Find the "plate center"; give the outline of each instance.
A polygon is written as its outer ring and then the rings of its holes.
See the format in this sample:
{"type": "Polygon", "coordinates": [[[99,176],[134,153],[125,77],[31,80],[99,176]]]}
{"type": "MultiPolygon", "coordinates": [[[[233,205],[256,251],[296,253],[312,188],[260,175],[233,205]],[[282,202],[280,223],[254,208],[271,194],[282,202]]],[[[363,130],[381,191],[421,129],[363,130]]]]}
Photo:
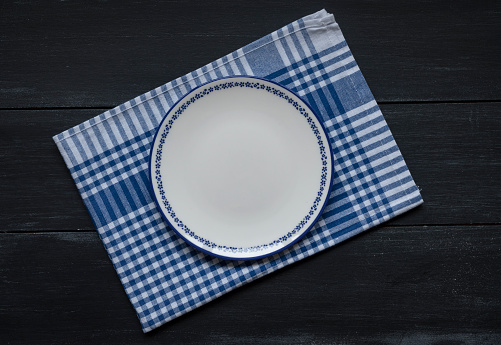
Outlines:
{"type": "Polygon", "coordinates": [[[248,109],[222,111],[216,115],[204,134],[197,142],[192,151],[192,166],[199,170],[197,174],[190,174],[191,180],[186,182],[194,187],[193,193],[196,194],[201,207],[209,209],[220,219],[229,225],[235,226],[241,222],[257,224],[265,221],[276,212],[287,192],[287,187],[290,182],[284,177],[286,168],[290,168],[291,163],[284,140],[277,133],[281,130],[271,123],[269,115],[265,112],[248,109]]]}

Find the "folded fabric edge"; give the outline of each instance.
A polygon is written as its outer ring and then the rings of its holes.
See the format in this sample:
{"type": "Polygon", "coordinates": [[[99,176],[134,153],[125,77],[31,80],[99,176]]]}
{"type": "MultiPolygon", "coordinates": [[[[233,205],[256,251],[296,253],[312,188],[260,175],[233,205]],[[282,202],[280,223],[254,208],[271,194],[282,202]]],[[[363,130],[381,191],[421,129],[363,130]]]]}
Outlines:
{"type": "MultiPolygon", "coordinates": [[[[409,169],[407,171],[411,179],[412,183],[416,188],[415,190],[410,192],[407,190],[402,189],[402,185],[400,187],[405,194],[407,198],[406,202],[410,205],[412,205],[411,200],[418,200],[417,204],[398,213],[394,213],[394,215],[387,219],[382,219],[380,223],[371,225],[370,227],[375,226],[407,211],[424,203],[420,191],[415,182],[409,169]]],[[[326,12],[325,9],[323,9],[311,15],[313,17],[322,16],[319,20],[325,21],[325,25],[331,24],[335,24],[336,22],[333,15],[326,12]]],[[[366,80],[364,75],[360,73],[360,77],[369,90],[369,91],[375,102],[375,98],[373,95],[369,85],[366,80]]],[[[397,145],[397,149],[400,156],[401,156],[405,166],[407,167],[405,160],[398,147],[398,144],[394,138],[390,128],[391,137],[397,145]]],[[[352,75],[348,75],[347,77],[351,82],[359,98],[361,98],[358,90],[355,86],[352,75]]],[[[378,108],[384,119],[384,116],[381,111],[376,101],[376,103],[378,108]]],[[[342,30],[338,27],[337,29],[342,33],[342,30]]],[[[336,44],[336,42],[331,42],[332,45],[336,44]]],[[[332,41],[330,35],[328,39],[332,41]]],[[[349,47],[348,43],[345,44],[349,47]]],[[[356,61],[355,57],[352,58],[356,61]]]]}
{"type": "MultiPolygon", "coordinates": [[[[136,97],[119,105],[96,116],[82,123],[53,136],[54,142],[58,143],[91,127],[97,125],[114,117],[149,100],[171,90],[166,86],[174,81],[178,87],[191,81],[191,72],[171,81],[136,97]],[[186,76],[186,81],[181,79],[186,76]]],[[[315,27],[321,27],[335,22],[334,16],[323,9],[299,19],[304,21],[304,26],[299,28],[297,31],[315,27]]],[[[237,56],[246,55],[241,53],[243,49],[259,41],[259,39],[239,49],[226,55],[229,60],[223,64],[228,64],[235,59],[232,55],[237,52],[237,56]]],[[[203,67],[209,67],[206,72],[197,73],[199,76],[210,72],[211,63],[199,68],[195,71],[201,71],[203,67]]],[[[253,50],[272,43],[279,38],[275,38],[272,42],[263,43],[253,49],[253,50]]],[[[275,32],[287,27],[284,26],[274,31],[275,32]]],[[[289,33],[290,35],[296,31],[289,33]]]]}
{"type": "MultiPolygon", "coordinates": [[[[290,256],[287,261],[280,262],[269,270],[261,272],[251,278],[241,282],[213,296],[209,299],[204,300],[189,307],[163,320],[152,326],[142,322],[140,317],[139,319],[141,323],[143,333],[147,333],[167,323],[216,299],[236,289],[254,281],[266,275],[268,275],[282,268],[299,261],[307,257],[310,257],[335,246],[355,236],[379,225],[380,225],[388,220],[406,212],[421,205],[423,201],[418,190],[408,195],[408,199],[405,203],[406,205],[398,209],[392,216],[387,219],[381,219],[377,222],[371,224],[366,227],[356,230],[348,232],[336,238],[335,243],[327,243],[324,247],[313,253],[300,256],[290,256]],[[409,197],[414,194],[414,198],[409,197]]],[[[280,257],[284,253],[277,253],[272,258],[280,257]]]]}

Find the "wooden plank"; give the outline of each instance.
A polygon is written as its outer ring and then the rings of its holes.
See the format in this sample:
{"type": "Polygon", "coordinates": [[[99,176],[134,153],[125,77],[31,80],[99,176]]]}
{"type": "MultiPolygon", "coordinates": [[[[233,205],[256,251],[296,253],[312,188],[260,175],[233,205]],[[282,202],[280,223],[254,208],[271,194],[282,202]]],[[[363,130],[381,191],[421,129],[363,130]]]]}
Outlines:
{"type": "Polygon", "coordinates": [[[413,177],[420,188],[425,203],[414,211],[394,220],[389,224],[456,224],[501,223],[501,182],[500,178],[501,164],[501,103],[484,104],[474,103],[472,104],[431,104],[398,106],[394,105],[385,105],[381,107],[384,115],[413,177]]]}
{"type": "Polygon", "coordinates": [[[2,72],[0,76],[0,108],[59,107],[112,107],[208,63],[290,22],[324,7],[335,15],[362,70],[378,101],[389,102],[463,100],[501,100],[499,81],[501,76],[498,64],[501,48],[498,42],[501,24],[497,14],[501,9],[501,3],[494,1],[476,1],[474,7],[468,0],[431,2],[424,0],[403,3],[389,0],[375,2],[368,0],[358,1],[342,0],[330,3],[318,0],[305,2],[300,0],[255,2],[231,1],[204,2],[180,0],[157,2],[138,1],[125,3],[116,0],[104,2],[65,2],[5,1],[2,6],[0,28],[2,72]]]}
{"type": "Polygon", "coordinates": [[[2,180],[0,184],[0,216],[1,222],[0,231],[36,231],[68,229],[92,230],[94,227],[71,176],[51,136],[78,124],[98,114],[104,110],[71,110],[49,111],[25,111],[0,111],[0,176],[2,180]]]}
{"type": "MultiPolygon", "coordinates": [[[[392,225],[500,223],[501,183],[499,178],[501,149],[501,122],[501,108],[498,103],[471,104],[434,104],[384,105],[382,109],[413,176],[421,190],[426,204],[392,221],[392,225]]],[[[51,110],[43,111],[9,110],[0,112],[0,161],[2,182],[0,186],[0,218],[2,222],[0,231],[35,231],[76,229],[89,230],[94,229],[91,221],[51,136],[98,114],[101,110],[51,110]]]]}
{"type": "Polygon", "coordinates": [[[498,289],[501,278],[499,263],[501,259],[501,226],[388,227],[378,228],[243,287],[177,319],[150,334],[142,335],[137,319],[97,235],[93,233],[0,234],[0,335],[4,343],[94,343],[121,344],[147,342],[152,343],[214,344],[259,343],[267,344],[358,343],[363,342],[393,344],[435,344],[447,341],[472,344],[497,344],[501,342],[501,296],[498,289]]]}

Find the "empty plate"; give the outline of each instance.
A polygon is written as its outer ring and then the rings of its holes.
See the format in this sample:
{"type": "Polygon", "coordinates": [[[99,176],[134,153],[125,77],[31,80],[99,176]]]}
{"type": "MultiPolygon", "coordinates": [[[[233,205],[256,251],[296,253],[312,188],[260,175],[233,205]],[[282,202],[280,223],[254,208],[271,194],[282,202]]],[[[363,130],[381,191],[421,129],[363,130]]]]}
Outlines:
{"type": "Polygon", "coordinates": [[[240,260],[261,258],[278,252],[290,246],[307,233],[316,222],[326,203],[332,182],[332,160],[329,140],[321,123],[311,108],[296,94],[274,82],[254,77],[240,76],[215,80],[194,89],[181,98],[164,117],[155,136],[150,155],[150,175],[153,193],[160,211],[173,230],[187,242],[205,253],[224,258],[240,260]]]}

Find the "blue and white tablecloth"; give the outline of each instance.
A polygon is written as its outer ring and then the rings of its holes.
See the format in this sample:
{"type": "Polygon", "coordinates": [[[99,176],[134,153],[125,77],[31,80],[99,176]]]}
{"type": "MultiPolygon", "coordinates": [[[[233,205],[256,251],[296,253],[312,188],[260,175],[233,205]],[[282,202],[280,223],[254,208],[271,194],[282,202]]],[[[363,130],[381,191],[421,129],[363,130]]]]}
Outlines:
{"type": "Polygon", "coordinates": [[[139,318],[145,333],[234,289],[269,273],[327,248],[421,204],[422,199],[388,127],[333,16],[323,10],[298,20],[220,59],[142,95],[60,134],[53,138],[62,154],[125,290],[139,318]],[[273,80],[298,93],[321,116],[332,144],[334,161],[334,183],[328,204],[318,222],[302,240],[287,250],[268,258],[245,262],[221,260],[204,254],[190,247],[167,226],[156,207],[150,191],[148,177],[148,155],[155,132],[163,116],[182,95],[205,82],[229,75],[254,75],[273,80]]]}

